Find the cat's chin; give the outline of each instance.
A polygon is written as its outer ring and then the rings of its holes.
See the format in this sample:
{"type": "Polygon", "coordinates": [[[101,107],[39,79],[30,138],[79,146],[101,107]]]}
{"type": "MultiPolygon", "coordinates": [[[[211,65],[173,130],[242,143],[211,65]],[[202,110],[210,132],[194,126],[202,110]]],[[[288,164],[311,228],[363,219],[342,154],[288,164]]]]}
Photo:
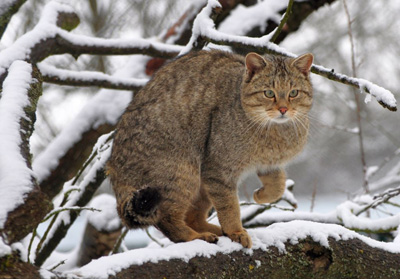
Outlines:
{"type": "Polygon", "coordinates": [[[285,123],[289,121],[289,117],[285,116],[286,115],[282,115],[277,117],[276,117],[272,119],[272,122],[277,124],[281,124],[285,123]]]}

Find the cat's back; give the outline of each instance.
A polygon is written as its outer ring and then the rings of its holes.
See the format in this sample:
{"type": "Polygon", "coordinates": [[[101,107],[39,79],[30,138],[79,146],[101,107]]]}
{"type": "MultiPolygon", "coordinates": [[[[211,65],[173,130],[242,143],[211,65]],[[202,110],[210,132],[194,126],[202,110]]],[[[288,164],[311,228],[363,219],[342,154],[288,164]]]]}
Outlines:
{"type": "Polygon", "coordinates": [[[240,99],[241,84],[244,68],[244,59],[240,56],[219,51],[201,51],[188,54],[169,63],[160,69],[142,90],[137,93],[121,118],[115,134],[113,152],[110,164],[120,168],[136,165],[140,162],[160,160],[164,156],[171,158],[177,157],[200,156],[204,151],[204,147],[209,131],[212,111],[216,108],[240,99]]]}
{"type": "Polygon", "coordinates": [[[132,106],[141,105],[142,101],[147,101],[151,99],[156,99],[160,102],[165,102],[169,100],[175,100],[181,103],[185,102],[187,103],[195,101],[200,98],[204,101],[209,101],[225,96],[226,90],[230,90],[234,86],[241,83],[237,80],[243,75],[244,61],[242,56],[237,55],[221,51],[213,50],[215,51],[203,51],[193,52],[169,62],[158,71],[156,73],[152,79],[136,96],[132,106]],[[207,100],[205,98],[211,98],[207,100]]]}

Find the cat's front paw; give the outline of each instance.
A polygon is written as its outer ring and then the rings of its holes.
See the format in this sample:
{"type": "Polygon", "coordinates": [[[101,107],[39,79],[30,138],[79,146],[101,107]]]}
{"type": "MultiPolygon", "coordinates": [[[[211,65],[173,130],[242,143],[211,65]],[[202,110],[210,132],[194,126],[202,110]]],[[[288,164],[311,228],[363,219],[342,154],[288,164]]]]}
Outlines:
{"type": "Polygon", "coordinates": [[[252,247],[252,243],[251,238],[248,234],[246,230],[242,230],[242,231],[232,233],[227,235],[232,241],[240,243],[244,248],[250,248],[252,247]]]}

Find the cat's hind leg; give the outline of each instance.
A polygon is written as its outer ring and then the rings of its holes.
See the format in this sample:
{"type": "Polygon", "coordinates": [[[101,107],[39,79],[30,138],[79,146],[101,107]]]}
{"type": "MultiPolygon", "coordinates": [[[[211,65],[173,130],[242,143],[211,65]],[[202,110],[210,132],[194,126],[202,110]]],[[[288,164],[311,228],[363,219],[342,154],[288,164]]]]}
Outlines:
{"type": "Polygon", "coordinates": [[[277,169],[267,173],[257,174],[263,185],[263,186],[255,191],[253,195],[254,200],[258,203],[271,203],[279,200],[282,196],[285,190],[285,185],[286,177],[285,172],[281,169],[277,169]]]}
{"type": "Polygon", "coordinates": [[[221,227],[207,222],[208,214],[212,206],[211,202],[205,189],[202,186],[197,196],[189,208],[187,212],[185,220],[189,227],[193,229],[198,232],[210,232],[218,236],[222,236],[222,232],[221,227]]]}

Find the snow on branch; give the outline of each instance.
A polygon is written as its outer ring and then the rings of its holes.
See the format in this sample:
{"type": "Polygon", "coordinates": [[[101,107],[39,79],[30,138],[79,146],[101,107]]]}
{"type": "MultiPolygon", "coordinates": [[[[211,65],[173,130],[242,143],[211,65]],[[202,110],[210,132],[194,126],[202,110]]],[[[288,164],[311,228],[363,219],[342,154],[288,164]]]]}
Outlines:
{"type": "MultiPolygon", "coordinates": [[[[351,230],[372,233],[385,233],[394,232],[400,225],[400,213],[387,217],[376,219],[367,218],[360,215],[368,210],[373,209],[384,203],[387,203],[389,199],[400,195],[400,187],[397,188],[388,190],[373,197],[366,195],[360,197],[356,197],[353,201],[346,201],[336,207],[336,209],[331,212],[322,214],[322,213],[290,211],[272,212],[267,211],[260,214],[251,219],[245,219],[243,226],[247,228],[264,227],[279,222],[289,222],[295,220],[311,221],[320,223],[335,224],[341,225],[351,230]]],[[[243,210],[245,216],[249,210],[263,212],[259,209],[262,205],[252,205],[251,208],[243,210]]]]}
{"type": "MultiPolygon", "coordinates": [[[[185,48],[180,52],[183,54],[189,52],[192,48],[196,46],[197,42],[204,40],[208,42],[216,44],[242,48],[262,53],[268,53],[290,57],[296,57],[296,55],[291,53],[275,44],[270,42],[273,35],[273,33],[268,34],[259,38],[252,38],[244,36],[231,35],[219,31],[215,29],[215,25],[212,18],[220,7],[219,3],[215,0],[209,0],[207,5],[198,15],[194,23],[192,38],[185,48]]],[[[317,65],[313,65],[311,71],[316,74],[320,75],[334,81],[359,88],[362,93],[367,93],[374,97],[383,107],[393,111],[397,111],[397,104],[396,100],[391,92],[369,81],[362,79],[349,77],[343,74],[335,73],[333,69],[328,69],[322,66],[317,65]]],[[[368,103],[369,98],[365,99],[368,103]]]]}
{"type": "Polygon", "coordinates": [[[107,39],[91,37],[83,35],[72,34],[60,29],[58,29],[56,41],[59,48],[58,51],[50,54],[61,54],[68,53],[76,57],[82,54],[101,55],[117,55],[140,54],[164,58],[173,58],[181,51],[183,47],[176,45],[171,45],[153,41],[149,39],[136,38],[132,39],[107,39]]]}
{"type": "MultiPolygon", "coordinates": [[[[94,260],[82,267],[72,271],[58,274],[63,277],[74,276],[81,278],[96,278],[103,279],[112,277],[123,278],[130,278],[134,276],[146,278],[150,276],[154,277],[183,278],[184,270],[189,270],[200,278],[206,277],[214,278],[217,273],[224,278],[266,278],[272,275],[273,278],[280,278],[279,274],[284,274],[282,278],[291,278],[289,274],[293,274],[293,266],[298,264],[307,265],[303,278],[311,278],[313,271],[325,272],[321,274],[335,272],[334,263],[341,269],[352,269],[339,263],[343,257],[349,258],[349,262],[354,262],[354,254],[349,251],[337,251],[338,247],[351,249],[355,245],[339,245],[349,241],[357,242],[356,249],[362,249],[369,252],[375,249],[376,255],[383,253],[385,258],[400,252],[400,246],[376,241],[339,226],[330,224],[320,224],[304,221],[293,221],[289,223],[279,223],[266,228],[250,229],[248,231],[253,241],[253,248],[244,250],[240,244],[232,242],[228,237],[220,237],[217,244],[212,244],[199,240],[183,243],[174,244],[166,240],[164,249],[154,245],[147,248],[137,249],[94,260]],[[303,262],[300,253],[309,254],[303,262]],[[319,248],[315,249],[311,243],[317,244],[319,248]],[[294,248],[298,244],[302,244],[300,249],[294,248]],[[286,256],[292,257],[292,261],[285,259],[286,256]],[[311,261],[314,255],[316,262],[311,261]],[[326,258],[322,257],[326,253],[326,258]],[[180,276],[175,271],[179,271],[180,276]]],[[[359,252],[357,265],[364,265],[364,256],[359,252]]],[[[345,278],[337,273],[336,277],[332,275],[322,278],[345,278]]]]}
{"type": "Polygon", "coordinates": [[[41,88],[40,77],[37,69],[32,69],[31,65],[23,61],[16,61],[10,66],[8,74],[3,84],[3,90],[0,96],[0,216],[0,235],[7,238],[6,242],[11,243],[24,237],[41,219],[46,214],[49,209],[50,204],[40,191],[36,181],[35,176],[31,168],[29,144],[29,138],[32,133],[35,120],[35,114],[36,104],[41,93],[41,88]]]}
{"type": "Polygon", "coordinates": [[[34,189],[34,184],[33,173],[26,161],[21,151],[20,145],[22,144],[22,140],[20,130],[20,121],[27,117],[24,108],[30,105],[29,97],[27,92],[32,81],[32,67],[28,63],[21,61],[16,61],[11,65],[8,75],[3,84],[3,90],[0,101],[0,186],[0,229],[3,229],[8,213],[24,202],[24,196],[34,189]]]}
{"type": "Polygon", "coordinates": [[[143,87],[147,83],[148,79],[144,79],[126,78],[117,76],[113,76],[98,72],[88,71],[76,71],[61,69],[59,69],[51,65],[43,63],[39,63],[38,67],[41,72],[44,81],[50,83],[62,85],[75,86],[97,86],[103,88],[125,90],[132,90],[136,91],[143,87]]]}
{"type": "Polygon", "coordinates": [[[79,19],[71,7],[67,5],[55,2],[49,2],[45,7],[39,22],[34,29],[20,37],[15,43],[0,52],[0,80],[4,77],[6,71],[13,61],[18,60],[25,60],[34,63],[41,61],[50,55],[67,53],[77,57],[82,54],[105,55],[115,55],[142,54],[159,57],[168,58],[173,58],[182,50],[181,46],[167,44],[139,38],[129,39],[108,39],[98,38],[75,34],[67,32],[71,30],[79,24],[79,19]]]}

